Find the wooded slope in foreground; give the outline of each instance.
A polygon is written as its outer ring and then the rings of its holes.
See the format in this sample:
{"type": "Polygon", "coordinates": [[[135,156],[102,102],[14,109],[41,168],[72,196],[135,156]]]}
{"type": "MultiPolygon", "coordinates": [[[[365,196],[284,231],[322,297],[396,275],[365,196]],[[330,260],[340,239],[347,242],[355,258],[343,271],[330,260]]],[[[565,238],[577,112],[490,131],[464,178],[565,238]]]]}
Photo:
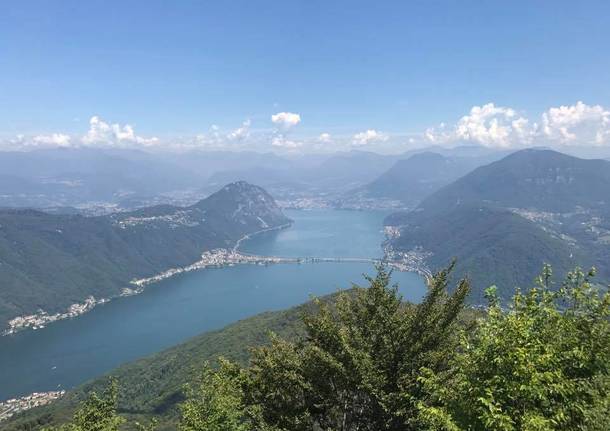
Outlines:
{"type": "Polygon", "coordinates": [[[5,429],[33,429],[67,422],[60,430],[112,430],[136,427],[143,429],[226,430],[607,430],[610,418],[610,294],[590,283],[595,272],[573,271],[562,284],[553,285],[551,269],[547,266],[530,291],[516,293],[509,304],[502,305],[494,287],[487,289],[488,308],[478,313],[464,306],[470,283],[463,280],[448,293],[449,268],[430,278],[428,294],[420,304],[404,303],[390,284],[390,276],[382,267],[366,289],[359,287],[312,304],[277,313],[267,313],[195,339],[176,348],[117,370],[104,390],[103,379],[84,386],[53,406],[32,411],[8,423],[5,429]],[[262,334],[268,329],[277,332],[268,339],[262,334]],[[249,355],[244,352],[245,345],[255,346],[249,355]],[[214,360],[221,353],[226,359],[214,360]]]}

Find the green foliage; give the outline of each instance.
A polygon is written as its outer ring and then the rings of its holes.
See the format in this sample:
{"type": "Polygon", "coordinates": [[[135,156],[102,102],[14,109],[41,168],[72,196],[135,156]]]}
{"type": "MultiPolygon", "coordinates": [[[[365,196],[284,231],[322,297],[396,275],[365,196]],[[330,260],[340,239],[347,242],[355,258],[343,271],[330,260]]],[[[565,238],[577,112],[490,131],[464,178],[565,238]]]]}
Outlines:
{"type": "Polygon", "coordinates": [[[221,360],[220,369],[216,373],[206,364],[200,381],[196,387],[187,387],[189,399],[181,405],[180,431],[223,431],[227,430],[240,431],[246,431],[250,428],[248,423],[244,421],[242,394],[238,382],[240,372],[239,367],[225,360],[221,360]]]}
{"type": "Polygon", "coordinates": [[[47,428],[48,431],[118,431],[119,427],[125,420],[116,413],[118,394],[118,387],[115,380],[110,380],[108,386],[101,396],[94,392],[90,393],[89,398],[83,401],[74,414],[72,422],[64,425],[58,428],[47,428]]]}
{"type": "MultiPolygon", "coordinates": [[[[448,353],[455,348],[458,320],[468,289],[468,282],[462,281],[451,296],[447,292],[447,280],[450,269],[440,272],[430,280],[428,295],[420,305],[408,305],[402,302],[395,286],[390,288],[390,274],[381,266],[376,277],[369,279],[369,288],[355,287],[353,292],[340,294],[334,306],[317,300],[318,311],[304,315],[306,335],[302,341],[292,342],[273,337],[271,345],[254,349],[250,365],[237,374],[235,365],[223,366],[216,376],[223,383],[219,392],[203,390],[187,403],[189,420],[197,419],[187,430],[205,429],[206,420],[215,421],[220,410],[220,417],[248,418],[239,423],[251,429],[288,430],[400,430],[413,428],[417,412],[417,401],[424,393],[417,379],[419,368],[424,367],[440,371],[447,366],[448,353]],[[238,401],[233,397],[240,392],[243,400],[238,401]]],[[[209,375],[203,375],[210,382],[209,375]]]]}
{"type": "MultiPolygon", "coordinates": [[[[591,281],[594,272],[572,271],[560,286],[553,286],[551,269],[547,266],[534,287],[525,293],[518,292],[508,306],[503,307],[494,285],[486,290],[489,307],[474,320],[472,309],[462,309],[469,284],[461,281],[451,295],[446,291],[453,266],[429,279],[429,290],[421,304],[404,304],[390,283],[390,274],[382,267],[367,289],[360,287],[290,310],[260,315],[190,341],[178,347],[119,369],[122,393],[117,399],[116,384],[109,386],[99,398],[95,393],[80,403],[71,423],[59,430],[112,431],[123,421],[116,414],[117,401],[126,419],[148,419],[161,411],[161,421],[136,426],[141,431],[176,429],[171,406],[181,402],[180,430],[335,431],[369,430],[524,431],[607,431],[610,420],[610,293],[597,289],[591,281]],[[235,362],[221,359],[218,367],[206,365],[200,379],[201,360],[213,360],[223,353],[235,362]],[[190,380],[185,400],[178,395],[182,385],[190,380]],[[270,340],[264,334],[269,328],[277,332],[270,340]],[[249,361],[244,349],[254,345],[249,361]]],[[[42,408],[34,420],[43,419],[53,405],[42,408]]],[[[60,407],[74,393],[55,403],[60,407]]],[[[100,388],[99,381],[87,389],[100,388]]]]}
{"type": "Polygon", "coordinates": [[[536,286],[526,293],[517,292],[507,311],[501,308],[493,289],[488,291],[490,303],[487,316],[471,334],[464,333],[459,353],[454,357],[448,370],[440,373],[427,368],[423,370],[420,380],[425,386],[431,398],[419,404],[422,420],[431,429],[462,430],[607,430],[610,422],[610,294],[598,292],[589,282],[594,273],[585,274],[579,270],[571,272],[559,290],[552,291],[550,267],[545,267],[543,275],[539,278],[536,286]]]}

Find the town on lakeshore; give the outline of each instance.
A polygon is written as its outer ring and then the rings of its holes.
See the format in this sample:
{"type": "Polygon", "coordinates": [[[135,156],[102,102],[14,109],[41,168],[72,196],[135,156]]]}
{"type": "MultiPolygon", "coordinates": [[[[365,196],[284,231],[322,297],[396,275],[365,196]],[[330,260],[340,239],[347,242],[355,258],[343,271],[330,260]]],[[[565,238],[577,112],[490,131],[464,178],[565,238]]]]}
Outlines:
{"type": "Polygon", "coordinates": [[[66,312],[62,313],[50,314],[43,310],[39,310],[36,314],[20,316],[14,318],[8,322],[9,328],[2,333],[2,335],[9,335],[25,329],[30,328],[35,330],[44,328],[46,324],[59,320],[79,316],[89,311],[95,306],[110,301],[107,299],[97,299],[91,295],[82,303],[77,303],[70,305],[66,312]]]}
{"type": "Polygon", "coordinates": [[[235,249],[216,249],[204,252],[199,261],[185,267],[174,268],[163,272],[152,277],[134,280],[131,283],[141,289],[143,287],[181,273],[207,268],[215,267],[232,266],[239,264],[246,264],[265,265],[286,263],[293,264],[328,262],[367,262],[374,263],[385,262],[392,267],[400,271],[416,272],[425,276],[431,275],[424,263],[427,254],[420,250],[415,250],[408,252],[395,252],[388,247],[384,247],[386,257],[379,259],[363,257],[295,257],[262,256],[242,253],[235,249]]]}
{"type": "Polygon", "coordinates": [[[23,411],[36,407],[42,406],[50,403],[61,397],[65,394],[65,390],[61,390],[61,391],[35,392],[29,395],[23,397],[10,399],[0,403],[0,421],[8,419],[14,415],[23,411]]]}
{"type": "MultiPolygon", "coordinates": [[[[384,262],[394,269],[405,272],[415,272],[426,277],[431,275],[425,264],[425,260],[430,254],[420,249],[416,249],[405,252],[394,251],[388,243],[384,247],[384,259],[361,257],[292,257],[262,256],[242,253],[237,250],[237,246],[231,249],[219,248],[202,253],[200,260],[188,266],[173,268],[151,277],[131,280],[132,288],[123,288],[119,297],[135,295],[141,293],[146,285],[152,284],[179,274],[207,268],[217,268],[242,264],[266,265],[277,264],[292,264],[334,262],[365,262],[375,263],[384,262]]],[[[48,314],[45,310],[40,310],[34,314],[15,317],[8,322],[8,328],[1,335],[10,335],[28,328],[35,330],[44,328],[48,324],[59,320],[76,317],[89,311],[96,306],[111,301],[107,298],[97,299],[91,295],[82,303],[74,303],[63,313],[48,314]]],[[[385,231],[387,238],[400,234],[390,228],[385,231]]]]}

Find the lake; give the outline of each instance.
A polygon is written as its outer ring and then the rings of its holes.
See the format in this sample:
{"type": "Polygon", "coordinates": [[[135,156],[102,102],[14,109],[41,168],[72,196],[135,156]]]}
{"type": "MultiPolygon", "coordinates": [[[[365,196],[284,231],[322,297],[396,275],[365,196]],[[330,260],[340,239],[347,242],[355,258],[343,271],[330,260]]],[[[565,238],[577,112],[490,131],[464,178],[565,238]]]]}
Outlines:
{"type": "MultiPolygon", "coordinates": [[[[31,330],[0,338],[0,400],[40,391],[67,389],[107,372],[118,365],[167,348],[203,332],[220,328],[230,323],[264,311],[282,309],[305,302],[313,295],[324,295],[350,286],[352,282],[364,284],[362,273],[374,274],[374,269],[371,264],[351,263],[310,263],[263,266],[246,265],[203,270],[182,274],[149,286],[142,294],[119,299],[103,305],[78,318],[56,322],[41,330],[31,330]]],[[[265,233],[243,242],[240,250],[261,255],[337,257],[382,257],[382,220],[388,213],[373,211],[307,210],[292,210],[285,213],[296,222],[286,230],[265,233]]],[[[426,291],[422,278],[418,274],[394,272],[393,278],[405,299],[418,302],[426,291]]]]}

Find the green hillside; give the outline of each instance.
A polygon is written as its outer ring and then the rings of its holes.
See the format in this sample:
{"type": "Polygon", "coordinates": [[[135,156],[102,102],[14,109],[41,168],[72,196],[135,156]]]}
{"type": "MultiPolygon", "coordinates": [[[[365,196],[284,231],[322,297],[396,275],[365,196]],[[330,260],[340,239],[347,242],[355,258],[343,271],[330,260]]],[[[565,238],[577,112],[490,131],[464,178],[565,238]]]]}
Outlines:
{"type": "Polygon", "coordinates": [[[453,259],[457,258],[455,274],[459,276],[467,276],[471,280],[472,288],[470,299],[475,303],[484,303],[484,290],[493,284],[499,285],[499,295],[505,299],[512,295],[516,286],[529,286],[545,263],[551,264],[560,277],[579,264],[590,264],[594,261],[588,251],[577,246],[572,246],[533,223],[509,211],[484,207],[460,207],[446,216],[427,217],[424,213],[415,214],[403,228],[403,234],[392,243],[395,248],[401,250],[409,250],[420,247],[433,253],[426,261],[431,268],[441,268],[453,259]]]}
{"type": "Polygon", "coordinates": [[[528,285],[537,274],[542,263],[551,263],[558,275],[563,276],[576,265],[586,267],[597,266],[601,281],[610,280],[610,270],[606,263],[610,252],[608,207],[610,203],[610,163],[600,160],[584,160],[547,150],[523,150],[488,165],[478,168],[428,197],[414,211],[391,214],[384,223],[400,228],[400,236],[391,240],[390,245],[398,252],[419,250],[427,253],[426,264],[434,270],[457,258],[456,275],[461,276],[468,275],[473,281],[471,300],[477,303],[482,301],[484,288],[497,283],[502,297],[509,298],[516,287],[528,285]]]}
{"type": "Polygon", "coordinates": [[[116,296],[135,278],[151,276],[170,268],[190,264],[198,260],[203,251],[215,248],[232,246],[240,237],[260,230],[283,225],[289,222],[270,195],[260,188],[243,182],[230,184],[211,196],[190,207],[159,206],[102,217],[85,217],[77,215],[54,215],[32,210],[0,210],[0,285],[3,293],[0,299],[0,329],[11,318],[19,315],[35,313],[39,308],[51,313],[63,311],[71,304],[82,301],[90,295],[100,298],[116,296]]]}
{"type": "Polygon", "coordinates": [[[573,212],[578,208],[593,209],[607,209],[610,204],[610,195],[607,190],[610,183],[610,162],[603,160],[586,160],[549,150],[528,149],[516,152],[500,160],[478,168],[424,200],[419,207],[436,212],[447,211],[457,206],[484,203],[491,206],[514,208],[535,208],[541,211],[562,213],[573,212]]]}

